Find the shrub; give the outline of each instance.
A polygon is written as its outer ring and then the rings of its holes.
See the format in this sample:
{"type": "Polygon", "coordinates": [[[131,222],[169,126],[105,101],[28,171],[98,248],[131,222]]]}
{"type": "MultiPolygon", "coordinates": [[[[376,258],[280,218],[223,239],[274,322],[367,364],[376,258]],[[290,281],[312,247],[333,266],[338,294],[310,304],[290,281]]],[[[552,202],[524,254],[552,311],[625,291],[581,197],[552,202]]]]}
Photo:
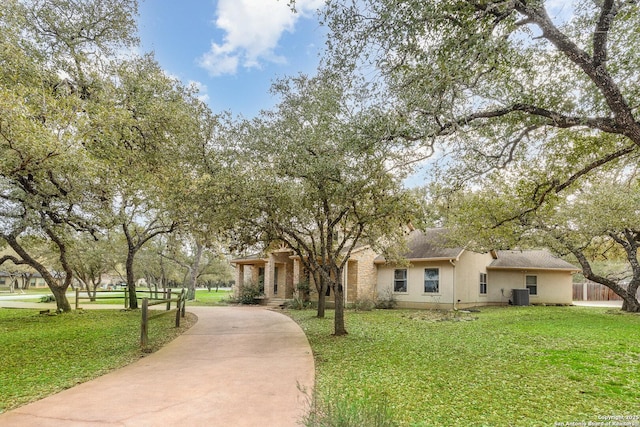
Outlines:
{"type": "Polygon", "coordinates": [[[40,302],[45,303],[51,302],[55,302],[55,299],[53,295],[45,295],[40,298],[40,302]]]}
{"type": "Polygon", "coordinates": [[[381,309],[394,309],[397,305],[397,301],[395,295],[390,288],[386,288],[383,292],[378,294],[375,303],[375,307],[381,309]]]}
{"type": "Polygon", "coordinates": [[[310,301],[306,300],[306,301],[298,295],[295,295],[293,299],[289,301],[286,302],[286,307],[290,309],[297,310],[303,310],[311,307],[312,305],[310,301]]]}
{"type": "Polygon", "coordinates": [[[376,308],[376,303],[373,299],[364,297],[366,298],[357,298],[354,304],[354,307],[356,311],[370,311],[376,308]]]}
{"type": "Polygon", "coordinates": [[[260,289],[259,284],[250,282],[239,287],[239,291],[237,297],[232,301],[240,304],[258,304],[258,298],[263,295],[260,289]]]}

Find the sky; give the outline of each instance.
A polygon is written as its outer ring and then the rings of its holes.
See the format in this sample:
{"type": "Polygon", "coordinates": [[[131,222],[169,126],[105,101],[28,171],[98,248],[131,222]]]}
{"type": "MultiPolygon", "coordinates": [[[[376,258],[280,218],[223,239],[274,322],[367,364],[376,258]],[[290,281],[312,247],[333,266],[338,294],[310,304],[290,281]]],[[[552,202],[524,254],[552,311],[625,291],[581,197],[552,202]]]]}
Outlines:
{"type": "Polygon", "coordinates": [[[166,72],[187,84],[195,84],[200,90],[200,95],[215,113],[227,110],[250,119],[258,114],[260,110],[272,108],[278,101],[269,92],[272,81],[277,78],[295,75],[299,73],[314,74],[324,45],[326,29],[320,25],[315,11],[323,4],[323,0],[296,0],[297,13],[293,13],[284,0],[143,0],[140,2],[138,23],[142,52],[154,52],[156,59],[166,72]]]}

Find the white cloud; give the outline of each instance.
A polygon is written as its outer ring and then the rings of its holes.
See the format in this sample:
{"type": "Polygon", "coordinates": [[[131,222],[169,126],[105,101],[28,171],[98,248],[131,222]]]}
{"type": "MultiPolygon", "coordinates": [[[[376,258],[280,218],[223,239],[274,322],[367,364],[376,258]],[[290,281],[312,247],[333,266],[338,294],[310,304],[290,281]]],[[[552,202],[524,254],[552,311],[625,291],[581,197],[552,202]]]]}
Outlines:
{"type": "Polygon", "coordinates": [[[210,98],[208,94],[208,87],[204,84],[198,81],[195,81],[191,80],[188,84],[190,88],[191,88],[196,91],[197,91],[197,98],[203,102],[208,102],[210,98]]]}
{"type": "Polygon", "coordinates": [[[234,74],[240,66],[248,68],[259,67],[261,61],[280,63],[286,62],[285,58],[276,54],[275,50],[284,31],[293,32],[297,19],[306,16],[322,6],[324,0],[296,0],[297,14],[291,11],[286,0],[218,0],[215,23],[217,27],[225,32],[222,43],[212,42],[210,51],[198,59],[199,65],[209,71],[210,75],[234,74]]]}

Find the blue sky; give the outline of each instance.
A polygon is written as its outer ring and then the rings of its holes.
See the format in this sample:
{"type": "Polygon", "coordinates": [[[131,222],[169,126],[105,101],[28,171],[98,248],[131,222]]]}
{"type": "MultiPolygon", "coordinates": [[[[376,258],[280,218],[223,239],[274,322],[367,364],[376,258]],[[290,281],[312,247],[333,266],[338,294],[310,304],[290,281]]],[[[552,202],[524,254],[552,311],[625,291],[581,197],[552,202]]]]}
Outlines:
{"type": "Polygon", "coordinates": [[[273,78],[295,75],[300,72],[311,74],[315,72],[324,43],[326,30],[318,22],[314,11],[323,4],[323,0],[297,0],[298,13],[292,13],[284,0],[145,0],[140,3],[139,13],[139,32],[143,52],[155,51],[156,58],[167,73],[178,78],[186,84],[198,84],[202,96],[214,112],[228,110],[246,117],[253,117],[262,109],[271,108],[277,100],[268,93],[273,78]]]}

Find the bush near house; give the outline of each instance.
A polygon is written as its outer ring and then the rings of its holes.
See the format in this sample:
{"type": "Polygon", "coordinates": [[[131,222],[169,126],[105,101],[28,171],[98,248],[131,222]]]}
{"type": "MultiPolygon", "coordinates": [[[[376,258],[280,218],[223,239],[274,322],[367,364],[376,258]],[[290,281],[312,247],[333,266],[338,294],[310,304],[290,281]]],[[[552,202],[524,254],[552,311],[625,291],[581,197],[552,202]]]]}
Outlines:
{"type": "Polygon", "coordinates": [[[485,307],[478,313],[464,313],[452,316],[447,313],[399,310],[378,310],[367,312],[351,312],[346,316],[348,335],[344,337],[331,336],[333,311],[327,311],[326,319],[317,319],[312,311],[294,311],[288,312],[303,328],[309,339],[316,359],[317,383],[314,410],[306,420],[308,426],[341,425],[357,425],[348,420],[370,420],[377,408],[385,408],[385,415],[376,425],[418,426],[521,425],[553,425],[559,423],[597,422],[611,415],[637,417],[640,406],[640,343],[637,339],[640,316],[613,310],[576,307],[485,307]]]}

